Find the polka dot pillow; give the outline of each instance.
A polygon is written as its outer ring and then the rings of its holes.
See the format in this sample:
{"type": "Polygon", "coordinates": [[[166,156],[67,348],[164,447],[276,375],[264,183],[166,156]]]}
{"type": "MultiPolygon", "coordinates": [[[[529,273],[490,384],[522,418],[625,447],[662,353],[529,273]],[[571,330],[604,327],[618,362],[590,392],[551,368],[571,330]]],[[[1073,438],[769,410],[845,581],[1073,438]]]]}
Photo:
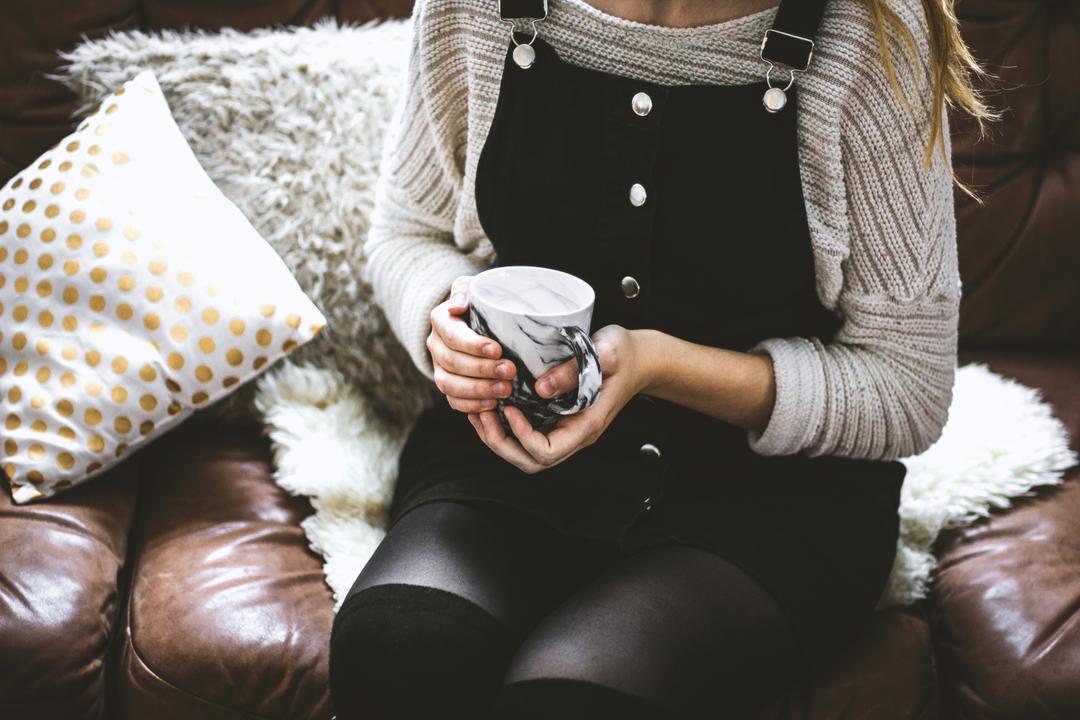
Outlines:
{"type": "Polygon", "coordinates": [[[326,321],[273,250],[204,172],[175,123],[154,74],[147,69],[125,83],[73,132],[0,189],[0,380],[4,467],[16,504],[44,498],[98,475],[199,409],[225,396],[319,332],[326,321]]]}

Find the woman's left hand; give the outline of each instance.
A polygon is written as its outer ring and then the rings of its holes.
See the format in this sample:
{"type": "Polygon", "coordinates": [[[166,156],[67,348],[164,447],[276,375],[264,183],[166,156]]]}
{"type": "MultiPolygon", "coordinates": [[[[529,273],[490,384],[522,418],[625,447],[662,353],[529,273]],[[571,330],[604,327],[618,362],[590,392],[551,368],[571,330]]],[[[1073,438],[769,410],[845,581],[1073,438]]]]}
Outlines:
{"type": "MultiPolygon", "coordinates": [[[[603,377],[599,396],[593,405],[584,411],[564,417],[546,434],[534,429],[521,411],[513,405],[504,405],[504,413],[513,433],[513,438],[504,431],[494,410],[468,414],[469,420],[481,438],[495,453],[527,473],[535,473],[558,464],[596,441],[631,398],[649,385],[651,369],[646,344],[639,331],[629,330],[618,325],[608,325],[597,331],[592,338],[598,354],[603,377]]],[[[564,393],[577,386],[578,367],[576,359],[569,359],[537,378],[536,391],[541,397],[548,398],[564,393]]]]}

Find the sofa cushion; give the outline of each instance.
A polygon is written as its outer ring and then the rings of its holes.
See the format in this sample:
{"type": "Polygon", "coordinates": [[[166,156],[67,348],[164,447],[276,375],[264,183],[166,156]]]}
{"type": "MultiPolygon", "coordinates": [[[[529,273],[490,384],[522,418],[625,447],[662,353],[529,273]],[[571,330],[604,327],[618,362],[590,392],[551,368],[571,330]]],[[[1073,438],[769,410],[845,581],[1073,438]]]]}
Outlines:
{"type": "MultiPolygon", "coordinates": [[[[1032,496],[1015,501],[1012,509],[941,535],[935,550],[941,562],[931,591],[932,621],[949,716],[977,720],[1075,719],[1080,705],[1080,684],[1077,680],[1080,663],[1080,489],[1080,468],[1075,468],[1062,485],[1038,489],[1032,496]]],[[[986,362],[992,369],[1039,388],[1071,431],[1073,448],[1080,446],[1080,352],[1036,356],[1013,352],[985,353],[971,359],[986,362]]]]}
{"type": "Polygon", "coordinates": [[[15,506],[6,487],[0,487],[0,652],[0,717],[69,720],[106,718],[107,656],[123,628],[118,623],[128,586],[128,537],[136,505],[138,452],[128,462],[103,475],[95,483],[74,489],[61,497],[28,506],[15,506]]]}
{"type": "Polygon", "coordinates": [[[256,426],[215,427],[195,419],[150,445],[144,467],[145,497],[140,509],[140,531],[135,539],[137,558],[118,676],[116,718],[235,718],[248,713],[260,717],[329,718],[327,651],[333,603],[321,571],[320,558],[309,550],[299,522],[312,511],[307,499],[287,496],[271,479],[272,463],[269,445],[256,426]]]}

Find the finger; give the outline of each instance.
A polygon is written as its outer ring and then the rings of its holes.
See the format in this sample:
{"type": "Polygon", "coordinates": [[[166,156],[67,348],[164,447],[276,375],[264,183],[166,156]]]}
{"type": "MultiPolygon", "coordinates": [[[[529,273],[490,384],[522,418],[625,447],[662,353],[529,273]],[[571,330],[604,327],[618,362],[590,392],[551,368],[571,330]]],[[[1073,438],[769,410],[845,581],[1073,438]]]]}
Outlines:
{"type": "Polygon", "coordinates": [[[504,359],[495,360],[478,357],[449,348],[437,333],[431,333],[428,338],[427,347],[435,364],[454,374],[466,377],[510,380],[516,375],[516,369],[514,363],[504,359]]]}
{"type": "Polygon", "coordinates": [[[455,397],[447,395],[446,398],[451,408],[458,411],[466,413],[477,413],[486,410],[493,410],[497,404],[495,399],[476,399],[455,397]]]}
{"type": "Polygon", "coordinates": [[[455,315],[460,314],[468,309],[469,302],[468,297],[468,290],[471,276],[459,276],[452,284],[450,295],[448,302],[448,312],[455,315]]]}
{"type": "Polygon", "coordinates": [[[474,332],[462,318],[449,315],[447,302],[436,307],[432,312],[432,327],[437,332],[448,347],[470,355],[493,358],[498,358],[501,354],[501,347],[498,342],[474,332]]]}
{"type": "Polygon", "coordinates": [[[518,441],[528,454],[537,462],[547,467],[557,464],[576,451],[579,445],[574,439],[571,433],[567,432],[561,433],[558,437],[559,443],[556,447],[547,434],[538,431],[533,428],[519,408],[512,406],[506,406],[504,411],[513,433],[518,441]]]}
{"type": "Polygon", "coordinates": [[[576,358],[571,358],[542,374],[538,379],[535,386],[537,394],[541,397],[547,398],[556,396],[566,392],[578,386],[578,363],[576,358]]]}
{"type": "Polygon", "coordinates": [[[511,392],[511,384],[507,381],[499,380],[495,381],[461,376],[448,371],[440,365],[434,366],[433,378],[437,388],[445,395],[466,399],[483,399],[508,397],[511,392]]]}
{"type": "Polygon", "coordinates": [[[502,457],[520,468],[529,472],[536,472],[544,467],[538,463],[520,445],[516,440],[506,435],[494,411],[485,411],[480,413],[480,419],[485,431],[485,440],[489,447],[502,457]]]}

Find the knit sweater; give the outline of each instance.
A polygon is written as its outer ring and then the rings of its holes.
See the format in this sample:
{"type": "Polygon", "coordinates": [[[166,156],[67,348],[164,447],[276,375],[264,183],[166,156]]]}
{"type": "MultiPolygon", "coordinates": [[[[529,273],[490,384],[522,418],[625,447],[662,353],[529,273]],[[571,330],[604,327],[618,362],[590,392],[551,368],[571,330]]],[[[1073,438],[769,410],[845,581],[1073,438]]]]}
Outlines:
{"type": "MultiPolygon", "coordinates": [[[[830,0],[821,24],[810,69],[798,76],[797,126],[800,167],[820,301],[843,321],[829,343],[814,337],[774,337],[747,350],[771,357],[777,392],[770,418],[763,432],[746,431],[751,450],[763,455],[806,454],[889,460],[922,452],[940,436],[952,398],[960,292],[948,129],[945,125],[945,156],[938,150],[929,169],[923,166],[931,94],[930,53],[921,0],[889,0],[916,42],[914,54],[901,33],[889,31],[900,96],[890,86],[865,0],[830,0]]],[[[477,162],[494,114],[509,37],[509,27],[498,18],[496,0],[416,0],[406,84],[384,151],[366,247],[368,261],[364,273],[394,332],[424,375],[434,377],[426,342],[432,308],[444,299],[454,278],[477,273],[498,260],[478,221],[474,191],[477,162]]],[[[773,8],[714,24],[679,28],[641,23],[607,14],[582,0],[549,0],[549,17],[537,25],[542,36],[568,63],[662,84],[746,84],[763,80],[765,67],[758,54],[761,39],[777,14],[773,8]]]]}

